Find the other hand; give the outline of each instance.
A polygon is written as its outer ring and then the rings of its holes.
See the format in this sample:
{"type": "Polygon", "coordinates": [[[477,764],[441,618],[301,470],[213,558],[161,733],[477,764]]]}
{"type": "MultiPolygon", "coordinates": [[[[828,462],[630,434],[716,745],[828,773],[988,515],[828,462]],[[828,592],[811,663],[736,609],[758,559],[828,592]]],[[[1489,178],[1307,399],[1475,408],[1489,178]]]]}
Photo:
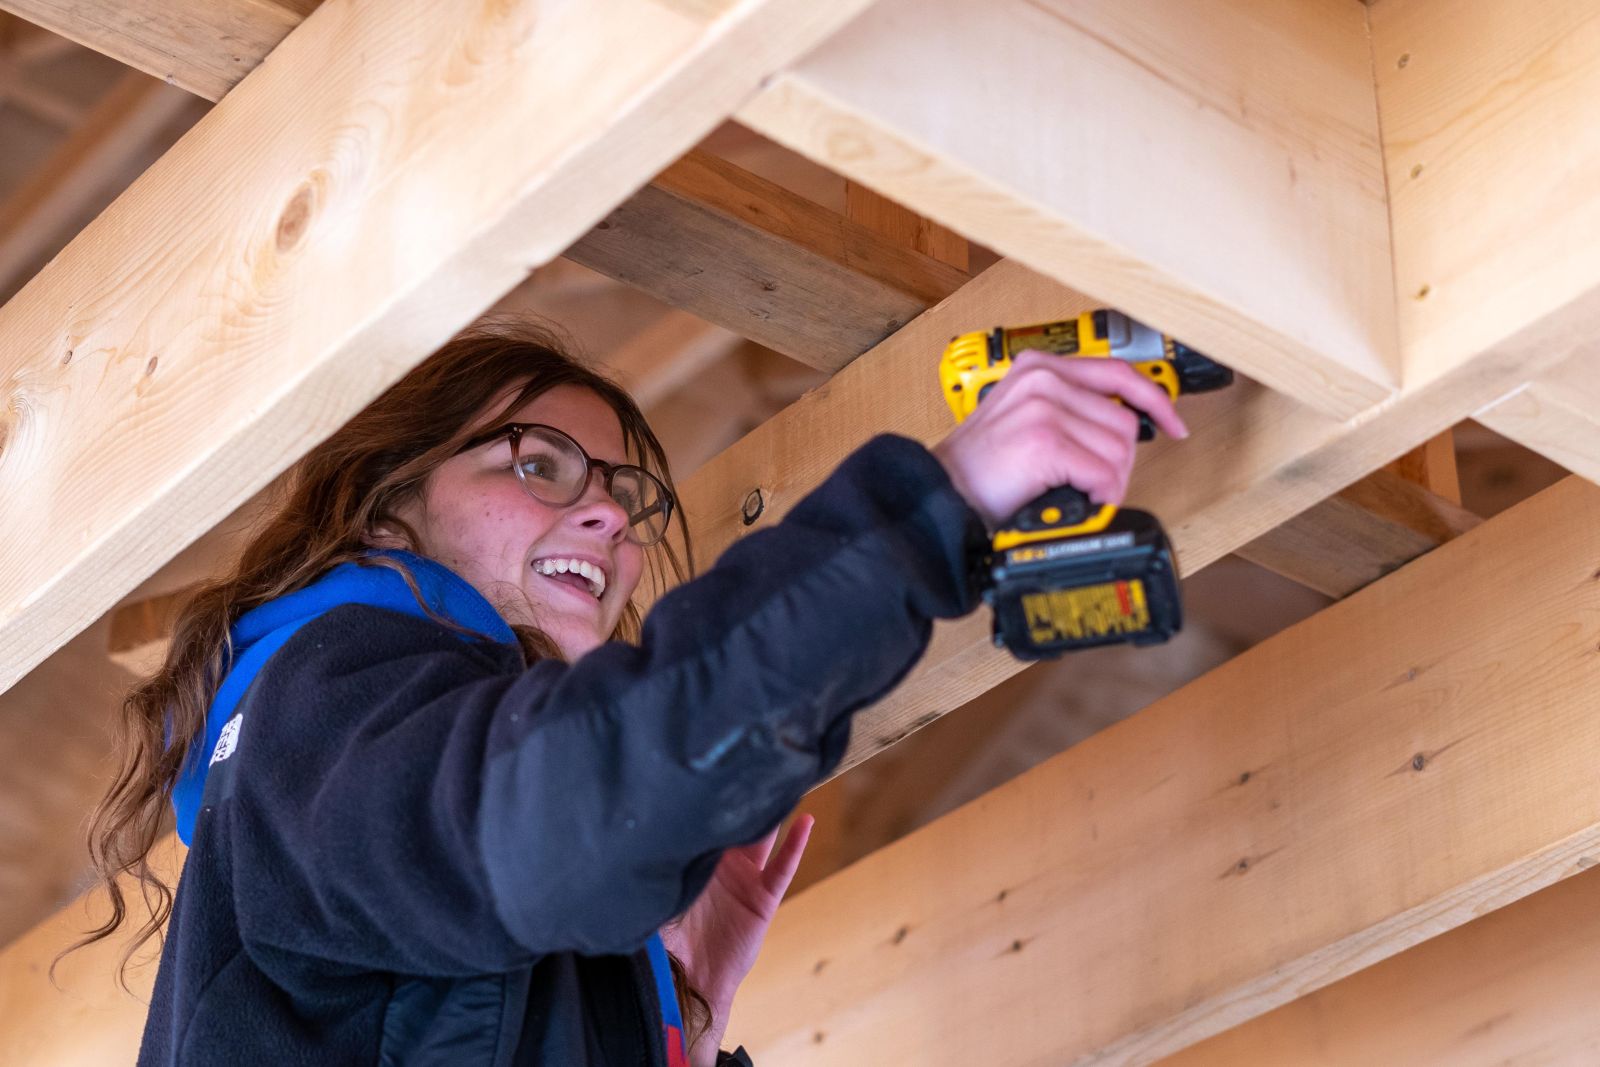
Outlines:
{"type": "Polygon", "coordinates": [[[734,993],[754,963],[770,923],[797,870],[814,823],[812,815],[797,815],[775,853],[778,828],[756,843],[725,851],[708,885],[681,918],[660,931],[667,948],[682,962],[692,984],[708,999],[712,1009],[712,1025],[691,1050],[691,1064],[714,1064],[734,993]]]}

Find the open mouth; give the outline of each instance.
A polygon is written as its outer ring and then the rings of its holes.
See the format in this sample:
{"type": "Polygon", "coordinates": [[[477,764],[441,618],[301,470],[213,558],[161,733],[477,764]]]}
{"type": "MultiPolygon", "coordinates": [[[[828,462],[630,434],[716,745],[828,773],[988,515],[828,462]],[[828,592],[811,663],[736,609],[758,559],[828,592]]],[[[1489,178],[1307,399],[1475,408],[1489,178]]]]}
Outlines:
{"type": "Polygon", "coordinates": [[[558,582],[589,593],[597,599],[604,593],[607,583],[606,571],[591,562],[574,558],[550,557],[536,560],[531,565],[536,572],[558,582]]]}

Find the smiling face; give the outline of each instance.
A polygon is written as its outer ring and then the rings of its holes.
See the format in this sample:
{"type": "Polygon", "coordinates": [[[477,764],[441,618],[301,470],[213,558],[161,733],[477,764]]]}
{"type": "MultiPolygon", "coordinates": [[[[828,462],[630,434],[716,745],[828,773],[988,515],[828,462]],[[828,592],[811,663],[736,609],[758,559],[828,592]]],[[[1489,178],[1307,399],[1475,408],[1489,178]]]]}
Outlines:
{"type": "MultiPolygon", "coordinates": [[[[511,445],[504,437],[449,459],[429,475],[421,496],[396,511],[418,536],[416,550],[454,570],[494,604],[511,624],[532,625],[546,634],[570,662],[609,639],[642,574],[644,549],[628,539],[625,510],[606,494],[602,477],[595,472],[578,502],[555,508],[530,496],[513,470],[511,445]]],[[[575,384],[554,387],[495,422],[489,420],[509,398],[502,395],[472,426],[476,433],[507,422],[544,423],[574,438],[591,457],[613,463],[627,462],[620,423],[616,412],[596,394],[575,384]]]]}

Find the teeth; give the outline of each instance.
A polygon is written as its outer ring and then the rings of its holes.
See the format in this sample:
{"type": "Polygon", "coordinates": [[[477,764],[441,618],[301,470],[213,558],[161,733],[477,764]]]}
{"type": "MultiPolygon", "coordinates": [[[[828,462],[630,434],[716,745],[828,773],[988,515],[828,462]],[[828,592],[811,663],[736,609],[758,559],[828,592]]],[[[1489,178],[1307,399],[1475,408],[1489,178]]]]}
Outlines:
{"type": "Polygon", "coordinates": [[[533,565],[537,572],[547,575],[569,573],[583,577],[588,583],[592,594],[598,598],[603,594],[607,581],[604,570],[586,561],[568,558],[553,558],[534,561],[533,565]]]}

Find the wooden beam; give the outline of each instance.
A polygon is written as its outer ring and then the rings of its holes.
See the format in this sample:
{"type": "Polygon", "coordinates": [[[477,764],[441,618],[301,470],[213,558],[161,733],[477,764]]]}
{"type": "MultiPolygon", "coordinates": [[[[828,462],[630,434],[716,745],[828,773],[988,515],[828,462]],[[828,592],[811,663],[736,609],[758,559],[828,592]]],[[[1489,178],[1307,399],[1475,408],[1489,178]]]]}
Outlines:
{"type": "Polygon", "coordinates": [[[1462,355],[1497,344],[1532,321],[1600,300],[1600,159],[1600,122],[1595,121],[1595,101],[1600,99],[1600,25],[1586,0],[1538,0],[1512,8],[1492,0],[1411,0],[1368,6],[1390,195],[1405,381],[1417,382],[1454,372],[1462,355]]]}
{"type": "Polygon", "coordinates": [[[862,8],[866,0],[767,0],[741,5],[709,25],[652,3],[590,3],[553,8],[522,0],[464,14],[456,3],[434,0],[395,10],[379,4],[339,3],[320,9],[0,312],[0,604],[0,685],[3,689],[386,387],[536,266],[546,262],[725,116],[768,73],[813,45],[862,8]]]}
{"type": "Polygon", "coordinates": [[[1317,504],[1238,550],[1239,556],[1336,599],[1346,596],[1478,525],[1480,517],[1385,468],[1317,504]]]}
{"type": "Polygon", "coordinates": [[[969,248],[965,238],[858,183],[846,181],[845,186],[845,216],[904,247],[914,249],[964,271],[969,270],[969,248]]]}
{"type": "Polygon", "coordinates": [[[1434,495],[1459,506],[1461,498],[1454,432],[1449,430],[1436,436],[1387,465],[1385,469],[1421,487],[1434,495]]]}
{"type": "MultiPolygon", "coordinates": [[[[159,941],[147,943],[128,970],[127,981],[133,997],[118,987],[114,976],[128,939],[121,935],[102,941],[66,958],[57,973],[59,991],[45,977],[54,955],[108,915],[106,898],[92,892],[60,911],[0,951],[0,1061],[10,1064],[50,1064],[54,1067],[86,1067],[133,1062],[139,1046],[156,971],[159,941]]],[[[186,851],[173,834],[159,842],[149,858],[153,869],[170,885],[176,882],[186,851]]],[[[122,882],[129,908],[129,933],[150,916],[133,879],[122,882]]]]}
{"type": "Polygon", "coordinates": [[[801,895],[782,909],[736,1009],[729,1033],[764,1063],[1149,1062],[1577,872],[1600,848],[1600,796],[1590,755],[1600,743],[1592,696],[1600,685],[1600,489],[1571,478],[1376,584],[1266,641],[1183,689],[801,895]]]}
{"type": "Polygon", "coordinates": [[[220,100],[320,4],[320,0],[68,0],[0,0],[0,8],[178,87],[212,101],[220,100]]]}
{"type": "Polygon", "coordinates": [[[107,188],[123,180],[128,161],[139,153],[160,128],[177,116],[192,97],[134,71],[124,75],[71,133],[0,206],[0,290],[7,290],[19,281],[18,272],[33,265],[56,244],[63,229],[92,207],[96,197],[108,196],[107,188]]]}
{"type": "Polygon", "coordinates": [[[963,272],[897,243],[710,155],[695,151],[673,165],[568,250],[569,258],[814,367],[836,371],[967,281],[963,272]]]}
{"type": "Polygon", "coordinates": [[[1162,1061],[1162,1067],[1193,1067],[1288,1064],[1310,1067],[1387,1063],[1421,1067],[1499,1067],[1510,1064],[1586,1064],[1600,1056],[1600,1015],[1594,1011],[1593,990],[1600,986],[1600,872],[1586,871],[1310,994],[1162,1061]]]}
{"type": "Polygon", "coordinates": [[[1600,483],[1600,376],[1600,354],[1584,353],[1495,406],[1479,414],[1479,420],[1497,432],[1592,480],[1600,483]]]}
{"type": "Polygon", "coordinates": [[[1237,0],[1195,7],[1144,0],[1002,0],[978,5],[952,0],[883,0],[842,34],[789,70],[739,113],[739,120],[923,214],[1183,339],[1187,343],[1324,413],[1345,418],[1390,396],[1399,380],[1388,222],[1364,6],[1338,0],[1237,0]]]}

